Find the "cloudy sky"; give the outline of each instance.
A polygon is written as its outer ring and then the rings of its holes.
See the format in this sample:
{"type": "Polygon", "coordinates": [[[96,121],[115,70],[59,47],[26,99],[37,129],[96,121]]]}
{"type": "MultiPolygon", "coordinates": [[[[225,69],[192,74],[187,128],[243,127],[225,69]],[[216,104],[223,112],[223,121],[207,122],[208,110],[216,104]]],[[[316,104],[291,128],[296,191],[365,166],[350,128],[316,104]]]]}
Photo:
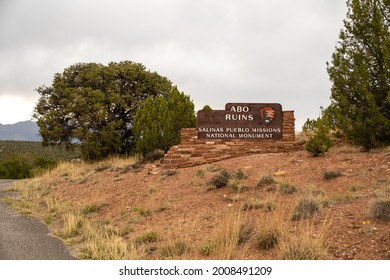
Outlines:
{"type": "Polygon", "coordinates": [[[327,106],[330,102],[330,84],[326,70],[326,61],[330,61],[346,11],[346,0],[146,0],[0,0],[0,123],[8,124],[31,119],[31,115],[39,95],[33,90],[42,85],[50,85],[55,73],[62,72],[66,67],[79,62],[96,62],[104,64],[126,60],[142,63],[149,69],[169,78],[182,91],[191,96],[197,111],[207,104],[214,109],[223,109],[227,102],[281,103],[284,110],[295,110],[296,120],[296,129],[300,130],[306,118],[318,117],[320,106],[327,106]]]}

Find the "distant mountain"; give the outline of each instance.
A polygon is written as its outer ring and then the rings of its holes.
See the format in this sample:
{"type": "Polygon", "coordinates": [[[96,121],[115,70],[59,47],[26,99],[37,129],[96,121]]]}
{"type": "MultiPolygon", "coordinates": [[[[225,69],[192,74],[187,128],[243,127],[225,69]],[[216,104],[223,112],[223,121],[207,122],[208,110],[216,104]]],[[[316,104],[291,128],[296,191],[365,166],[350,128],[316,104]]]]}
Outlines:
{"type": "Polygon", "coordinates": [[[41,138],[39,134],[39,130],[38,126],[36,122],[28,121],[23,121],[25,122],[20,122],[13,124],[8,125],[4,125],[0,124],[0,140],[4,140],[25,141],[32,141],[37,142],[41,141],[41,138]]]}

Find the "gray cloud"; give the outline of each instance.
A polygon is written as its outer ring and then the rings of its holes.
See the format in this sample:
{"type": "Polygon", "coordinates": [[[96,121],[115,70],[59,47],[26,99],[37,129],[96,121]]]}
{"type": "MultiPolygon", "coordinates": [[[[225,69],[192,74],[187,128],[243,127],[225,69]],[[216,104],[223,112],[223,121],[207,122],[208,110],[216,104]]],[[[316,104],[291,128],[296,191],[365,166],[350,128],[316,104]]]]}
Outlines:
{"type": "Polygon", "coordinates": [[[10,122],[1,111],[2,106],[13,97],[24,98],[34,105],[38,97],[33,90],[43,84],[50,85],[54,74],[77,62],[93,62],[106,63],[112,61],[131,60],[143,63],[146,67],[167,77],[182,90],[190,94],[198,110],[206,104],[221,110],[226,102],[279,102],[287,109],[296,110],[298,130],[307,117],[318,117],[319,106],[329,104],[330,87],[325,64],[331,57],[346,10],[345,2],[337,0],[272,0],[229,0],[221,1],[164,0],[129,1],[121,0],[61,0],[57,1],[47,0],[24,1],[20,0],[3,0],[0,5],[0,99],[0,123],[10,122]]]}

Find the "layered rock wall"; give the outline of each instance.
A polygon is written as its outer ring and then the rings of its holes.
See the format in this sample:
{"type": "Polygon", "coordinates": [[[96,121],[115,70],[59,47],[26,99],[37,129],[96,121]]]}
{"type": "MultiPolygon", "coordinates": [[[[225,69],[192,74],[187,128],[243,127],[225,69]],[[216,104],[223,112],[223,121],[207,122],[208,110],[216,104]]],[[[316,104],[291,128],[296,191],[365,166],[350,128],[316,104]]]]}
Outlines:
{"type": "Polygon", "coordinates": [[[160,166],[167,168],[181,168],[186,167],[219,161],[225,159],[252,154],[286,152],[300,149],[300,146],[295,143],[295,122],[294,111],[283,111],[282,135],[282,139],[276,140],[265,139],[261,140],[257,139],[253,140],[231,139],[198,139],[198,128],[183,128],[181,131],[181,143],[170,148],[166,155],[160,161],[160,166]]]}

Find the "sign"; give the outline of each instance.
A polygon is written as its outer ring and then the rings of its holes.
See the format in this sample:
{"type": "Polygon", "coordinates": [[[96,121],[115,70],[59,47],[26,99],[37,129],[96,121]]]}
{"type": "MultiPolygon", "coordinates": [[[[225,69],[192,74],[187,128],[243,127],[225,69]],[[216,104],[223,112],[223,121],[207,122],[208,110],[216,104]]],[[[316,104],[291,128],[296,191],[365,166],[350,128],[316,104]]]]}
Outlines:
{"type": "Polygon", "coordinates": [[[197,117],[198,139],[241,139],[250,140],[248,139],[274,140],[282,138],[282,106],[277,103],[227,103],[225,106],[225,110],[198,110],[197,117]]]}

